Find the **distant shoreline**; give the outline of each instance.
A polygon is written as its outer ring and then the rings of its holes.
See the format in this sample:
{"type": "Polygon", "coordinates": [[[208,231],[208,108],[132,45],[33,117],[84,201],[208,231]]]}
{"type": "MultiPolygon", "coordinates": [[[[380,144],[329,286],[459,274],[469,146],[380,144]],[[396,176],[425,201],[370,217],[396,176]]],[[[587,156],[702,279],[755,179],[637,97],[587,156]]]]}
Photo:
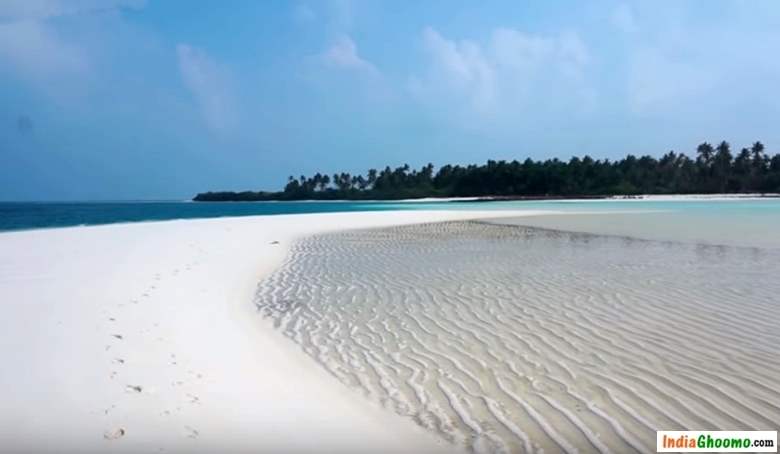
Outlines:
{"type": "Polygon", "coordinates": [[[714,193],[712,194],[648,194],[626,195],[549,195],[527,196],[499,196],[439,197],[430,197],[395,199],[343,199],[309,199],[287,200],[274,199],[270,200],[242,200],[238,199],[204,200],[192,199],[192,202],[209,203],[227,202],[232,203],[242,202],[251,203],[264,202],[309,203],[313,202],[320,203],[341,203],[345,202],[366,203],[402,203],[453,202],[457,203],[468,202],[515,201],[565,201],[570,200],[574,201],[597,200],[660,200],[668,201],[675,200],[738,200],[771,199],[780,198],[780,193],[714,193]]]}
{"type": "Polygon", "coordinates": [[[0,235],[7,232],[115,224],[177,220],[332,212],[368,212],[394,210],[403,211],[425,209],[443,209],[466,210],[487,208],[492,209],[544,209],[567,205],[567,210],[578,204],[582,206],[615,204],[616,207],[631,205],[636,209],[644,209],[641,204],[653,204],[666,203],[670,205],[681,202],[697,203],[701,204],[719,202],[727,203],[754,202],[776,203],[780,198],[780,194],[746,194],[735,194],[640,195],[627,197],[590,197],[586,198],[564,197],[461,197],[405,199],[389,201],[377,200],[329,200],[325,201],[311,200],[290,201],[201,203],[184,202],[148,203],[134,201],[130,203],[80,203],[76,202],[46,203],[23,203],[5,204],[0,201],[0,211],[4,212],[0,219],[0,235]]]}
{"type": "Polygon", "coordinates": [[[588,200],[651,200],[666,201],[681,200],[685,201],[696,200],[741,200],[768,199],[780,198],[780,193],[724,193],[720,194],[657,194],[623,195],[583,196],[497,196],[477,198],[475,201],[524,201],[575,200],[579,201],[588,200]]]}
{"type": "Polygon", "coordinates": [[[194,201],[346,200],[401,200],[445,197],[450,198],[475,197],[479,200],[533,200],[594,199],[622,196],[629,198],[646,194],[767,194],[780,192],[780,154],[768,154],[763,143],[756,141],[749,147],[743,147],[735,157],[728,141],[721,141],[716,147],[706,141],[697,146],[695,158],[671,151],[658,158],[649,155],[637,156],[629,154],[620,159],[594,159],[587,155],[563,161],[556,158],[543,160],[488,160],[485,164],[444,165],[436,169],[431,162],[416,170],[407,164],[395,168],[369,169],[366,174],[339,173],[289,176],[283,189],[274,191],[212,191],[196,194],[194,201]]]}

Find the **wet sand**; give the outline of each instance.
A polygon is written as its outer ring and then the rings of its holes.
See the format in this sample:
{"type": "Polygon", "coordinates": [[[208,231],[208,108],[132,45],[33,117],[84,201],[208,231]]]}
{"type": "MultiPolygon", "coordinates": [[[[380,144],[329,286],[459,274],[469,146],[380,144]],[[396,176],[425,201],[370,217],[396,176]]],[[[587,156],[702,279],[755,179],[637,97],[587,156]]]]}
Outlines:
{"type": "Polygon", "coordinates": [[[780,425],[780,337],[776,329],[780,314],[780,250],[702,245],[575,233],[475,222],[452,222],[317,235],[295,242],[283,266],[260,284],[255,301],[266,318],[326,370],[350,388],[460,447],[479,452],[655,452],[655,430],[713,429],[728,430],[773,430],[780,425]]]}
{"type": "Polygon", "coordinates": [[[544,215],[531,217],[505,218],[490,222],[506,225],[516,225],[566,231],[646,239],[651,240],[681,242],[689,244],[700,244],[747,247],[780,250],[780,235],[777,228],[780,223],[780,210],[768,208],[758,216],[754,214],[746,215],[736,212],[725,214],[716,210],[705,212],[698,211],[693,213],[682,210],[670,211],[585,213],[544,215]]]}

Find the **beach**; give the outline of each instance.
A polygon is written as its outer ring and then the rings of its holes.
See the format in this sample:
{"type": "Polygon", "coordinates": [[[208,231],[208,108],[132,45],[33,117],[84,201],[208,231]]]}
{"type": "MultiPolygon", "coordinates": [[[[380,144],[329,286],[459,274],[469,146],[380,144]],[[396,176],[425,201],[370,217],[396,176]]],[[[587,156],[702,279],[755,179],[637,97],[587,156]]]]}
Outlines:
{"type": "Polygon", "coordinates": [[[513,214],[490,212],[422,211],[312,214],[135,223],[0,233],[0,299],[4,316],[0,318],[0,354],[4,361],[0,384],[5,391],[0,419],[0,447],[9,452],[246,452],[251,451],[296,452],[305,451],[360,452],[368,446],[375,452],[449,452],[454,448],[411,422],[383,409],[345,387],[259,316],[253,301],[258,283],[283,262],[292,243],[301,237],[351,228],[372,228],[513,214]]]}
{"type": "MultiPolygon", "coordinates": [[[[623,235],[598,235],[524,226],[545,218],[549,224],[555,215],[484,221],[432,223],[316,235],[295,243],[289,260],[260,285],[256,303],[289,339],[350,388],[360,390],[367,398],[422,426],[454,444],[476,453],[655,452],[656,430],[772,430],[780,425],[779,342],[774,322],[780,318],[779,295],[780,251],[768,248],[713,245],[693,242],[646,240],[623,235]]],[[[612,224],[618,216],[646,216],[642,214],[599,214],[602,224],[612,224]]],[[[556,217],[565,224],[581,215],[556,217]]]]}
{"type": "Polygon", "coordinates": [[[638,454],[683,451],[776,452],[780,412],[780,65],[767,56],[780,52],[780,1],[654,2],[478,2],[366,0],[186,2],[151,0],[0,0],[0,326],[0,454],[445,454],[638,454]]]}
{"type": "Polygon", "coordinates": [[[780,258],[773,241],[739,246],[633,238],[623,217],[636,216],[640,225],[649,213],[560,214],[548,211],[446,211],[413,210],[240,217],[133,223],[0,233],[0,297],[5,315],[0,320],[1,384],[7,392],[0,415],[0,447],[10,452],[470,452],[652,452],[655,430],[774,430],[780,422],[778,340],[772,324],[780,315],[776,300],[780,258]],[[585,228],[596,216],[603,225],[621,225],[612,235],[564,232],[553,227],[585,228]]]}

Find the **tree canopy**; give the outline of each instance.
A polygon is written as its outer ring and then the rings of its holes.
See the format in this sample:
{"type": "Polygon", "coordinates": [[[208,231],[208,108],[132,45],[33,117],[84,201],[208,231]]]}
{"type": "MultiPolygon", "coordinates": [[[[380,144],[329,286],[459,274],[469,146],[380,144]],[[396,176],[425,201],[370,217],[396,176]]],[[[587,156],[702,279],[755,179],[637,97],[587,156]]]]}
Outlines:
{"type": "Polygon", "coordinates": [[[318,173],[312,176],[289,177],[284,190],[276,192],[210,192],[198,194],[193,200],[200,201],[324,200],[386,200],[428,197],[588,197],[647,194],[734,193],[759,193],[780,192],[780,154],[769,157],[760,141],[733,154],[729,142],[723,141],[714,146],[706,142],[697,146],[695,158],[671,151],[658,158],[647,155],[639,157],[630,154],[619,160],[595,160],[589,156],[573,157],[567,162],[556,158],[540,161],[530,159],[507,161],[488,160],[484,165],[445,165],[435,170],[433,163],[414,170],[407,164],[393,169],[387,165],[383,170],[369,169],[365,175],[353,175],[343,172],[330,175],[318,173]]]}

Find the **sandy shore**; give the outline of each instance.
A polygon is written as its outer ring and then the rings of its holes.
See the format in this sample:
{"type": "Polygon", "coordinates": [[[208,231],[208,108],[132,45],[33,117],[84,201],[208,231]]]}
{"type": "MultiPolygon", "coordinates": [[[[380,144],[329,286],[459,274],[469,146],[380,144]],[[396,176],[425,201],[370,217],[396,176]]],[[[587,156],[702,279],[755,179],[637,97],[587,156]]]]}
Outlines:
{"type": "MultiPolygon", "coordinates": [[[[294,243],[290,258],[260,285],[257,301],[263,313],[273,318],[282,332],[345,384],[362,389],[365,395],[448,440],[479,453],[562,452],[655,453],[656,430],[773,430],[780,425],[780,363],[780,338],[777,333],[780,251],[702,245],[534,229],[483,222],[447,222],[316,235],[294,243]]],[[[601,224],[613,222],[614,216],[601,215],[601,224]]],[[[532,223],[545,215],[521,220],[532,223]]]]}
{"type": "Polygon", "coordinates": [[[348,213],[174,221],[0,233],[0,299],[4,315],[0,319],[0,354],[3,360],[0,382],[4,392],[0,421],[0,447],[7,452],[235,452],[257,450],[280,452],[313,451],[356,452],[372,446],[374,452],[427,452],[453,449],[407,421],[365,401],[342,385],[259,318],[251,301],[258,281],[281,263],[291,242],[304,235],[344,229],[520,214],[516,212],[401,211],[397,212],[348,213]]]}
{"type": "Polygon", "coordinates": [[[733,193],[729,194],[676,194],[666,195],[648,194],[632,196],[611,196],[605,200],[638,200],[661,201],[719,201],[740,200],[744,201],[749,200],[765,200],[780,197],[780,194],[774,193],[733,193]]]}

